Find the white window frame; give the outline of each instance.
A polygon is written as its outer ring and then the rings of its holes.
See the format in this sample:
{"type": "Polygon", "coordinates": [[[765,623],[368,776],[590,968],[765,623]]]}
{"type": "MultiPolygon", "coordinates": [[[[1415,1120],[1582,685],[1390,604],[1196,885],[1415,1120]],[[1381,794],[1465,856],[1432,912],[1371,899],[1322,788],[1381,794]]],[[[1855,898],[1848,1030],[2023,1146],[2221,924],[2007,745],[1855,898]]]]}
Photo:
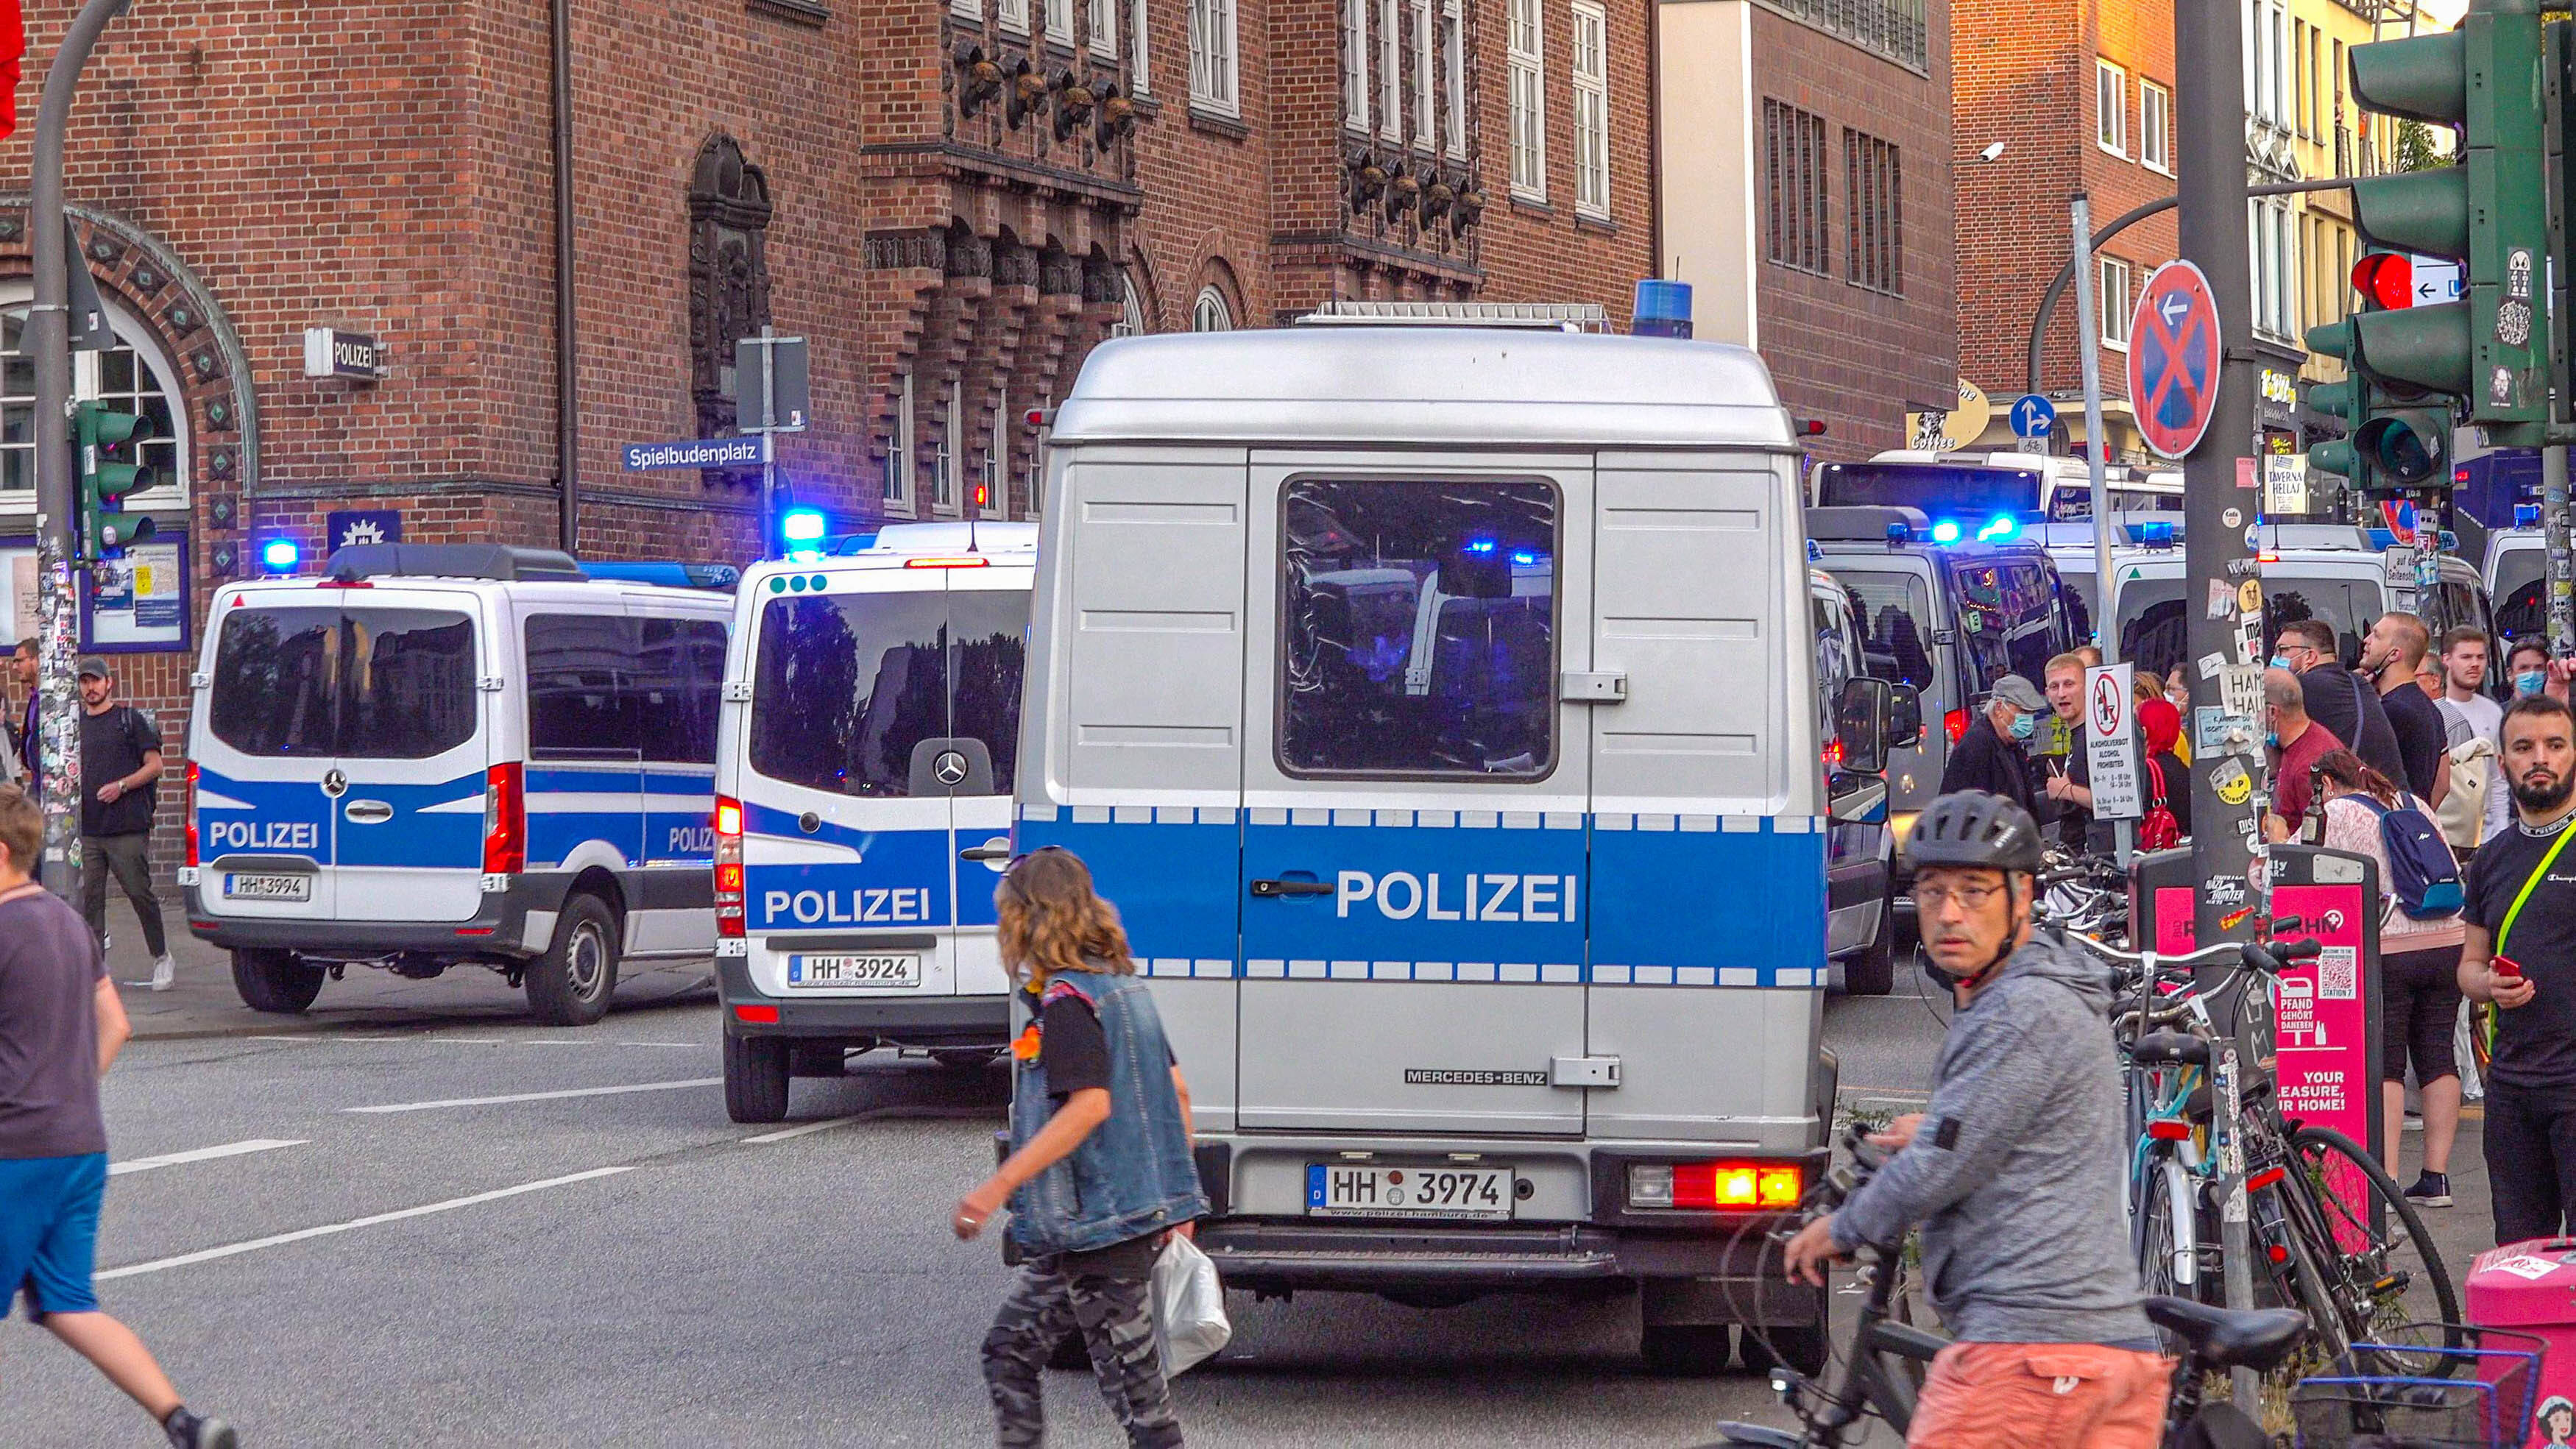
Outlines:
{"type": "Polygon", "coordinates": [[[1007,488],[1010,414],[1006,389],[997,393],[991,416],[991,441],[984,458],[983,485],[986,493],[985,502],[976,512],[978,518],[989,516],[1007,519],[1009,515],[1007,488]]]}
{"type": "Polygon", "coordinates": [[[1544,16],[1543,0],[1506,0],[1510,186],[1512,196],[1543,204],[1546,199],[1546,162],[1544,16]]]}
{"type": "MultiPolygon", "coordinates": [[[[188,404],[177,363],[166,356],[149,326],[125,310],[118,300],[103,298],[110,327],[118,342],[135,353],[138,367],[157,385],[167,401],[173,429],[170,442],[168,478],[152,487],[126,495],[122,506],[128,511],[157,511],[190,506],[192,452],[188,404]]],[[[101,399],[101,354],[95,351],[72,352],[74,402],[101,399]]],[[[24,280],[0,284],[0,311],[31,308],[33,285],[24,280]]],[[[33,488],[0,491],[0,515],[34,513],[36,493],[33,488]]],[[[33,450],[27,449],[29,481],[34,477],[33,450]]]]}
{"type": "Polygon", "coordinates": [[[980,19],[982,15],[982,0],[951,0],[951,9],[953,13],[968,19],[980,19]]]}
{"type": "Polygon", "coordinates": [[[1192,330],[1198,332],[1217,332],[1234,330],[1235,322],[1229,305],[1222,290],[1212,283],[1202,287],[1194,300],[1192,312],[1192,330]]]}
{"type": "Polygon", "coordinates": [[[2129,345],[2129,328],[2135,300],[2131,292],[2133,281],[2131,264],[2125,260],[2097,252],[2097,288],[2096,305],[2101,345],[2110,350],[2126,352],[2129,345]]]}
{"type": "Polygon", "coordinates": [[[1004,30],[1024,34],[1029,30],[1029,0],[994,0],[996,21],[1004,30]]]}
{"type": "Polygon", "coordinates": [[[1400,143],[1403,138],[1403,116],[1402,49],[1399,0],[1377,0],[1378,133],[1387,140],[1400,143]]]}
{"type": "Polygon", "coordinates": [[[2096,70],[2097,146],[2106,153],[2125,158],[2127,154],[2127,74],[2123,68],[2097,56],[2096,70]]]}
{"type": "Polygon", "coordinates": [[[2138,159],[2147,169],[2169,176],[2174,174],[2172,164],[2172,91],[2160,84],[2140,77],[2138,81],[2139,109],[2138,159]]]}
{"type": "Polygon", "coordinates": [[[1342,0],[1340,11],[1342,48],[1344,123],[1347,128],[1364,132],[1369,128],[1371,112],[1370,66],[1367,18],[1370,0],[1342,0]]]}
{"type": "Polygon", "coordinates": [[[1412,140],[1414,145],[1427,150],[1436,146],[1437,104],[1436,69],[1433,10],[1431,0],[1410,0],[1409,14],[1414,87],[1412,140]]]}
{"type": "Polygon", "coordinates": [[[1089,49],[1094,55],[1114,62],[1118,54],[1118,7],[1121,0],[1088,0],[1089,49]]]}
{"type": "Polygon", "coordinates": [[[914,474],[917,467],[915,441],[915,385],[913,375],[908,371],[897,376],[895,431],[891,441],[885,483],[884,505],[887,512],[909,515],[914,511],[914,474]]]}
{"type": "Polygon", "coordinates": [[[951,383],[945,392],[941,407],[941,437],[934,459],[934,512],[953,515],[960,511],[963,495],[963,437],[960,390],[957,384],[951,383]]]}
{"type": "Polygon", "coordinates": [[[1150,23],[1149,0],[1133,0],[1130,21],[1132,55],[1129,80],[1131,94],[1142,97],[1150,94],[1149,67],[1149,47],[1150,23]]]}
{"type": "Polygon", "coordinates": [[[1570,7],[1571,87],[1576,143],[1576,207],[1577,213],[1607,220],[1611,213],[1610,122],[1607,15],[1599,0],[1575,0],[1570,7]]]}
{"type": "Polygon", "coordinates": [[[1121,268],[1122,297],[1122,314],[1120,320],[1110,326],[1109,335],[1113,337],[1126,337],[1146,335],[1150,329],[1141,298],[1131,273],[1121,268]]]}
{"type": "Polygon", "coordinates": [[[1234,0],[1189,0],[1191,24],[1191,104],[1231,116],[1239,114],[1237,9],[1234,0]]]}
{"type": "Polygon", "coordinates": [[[1456,159],[1466,156],[1466,95],[1463,22],[1460,0],[1442,0],[1443,60],[1447,89],[1446,131],[1445,140],[1447,153],[1456,159]]]}
{"type": "Polygon", "coordinates": [[[1044,0],[1047,39],[1059,43],[1069,45],[1074,42],[1074,0],[1044,0]]]}

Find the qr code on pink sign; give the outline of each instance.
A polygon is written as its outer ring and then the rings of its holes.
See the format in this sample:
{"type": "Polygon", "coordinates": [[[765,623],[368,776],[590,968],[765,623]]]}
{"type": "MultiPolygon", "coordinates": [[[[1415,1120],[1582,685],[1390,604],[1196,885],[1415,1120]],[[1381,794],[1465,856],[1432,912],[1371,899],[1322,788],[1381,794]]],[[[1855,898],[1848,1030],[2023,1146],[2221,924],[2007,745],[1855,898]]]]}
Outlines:
{"type": "Polygon", "coordinates": [[[2318,958],[2318,1000],[2355,1000],[2358,994],[2358,950],[2349,946],[2323,948],[2318,958]]]}

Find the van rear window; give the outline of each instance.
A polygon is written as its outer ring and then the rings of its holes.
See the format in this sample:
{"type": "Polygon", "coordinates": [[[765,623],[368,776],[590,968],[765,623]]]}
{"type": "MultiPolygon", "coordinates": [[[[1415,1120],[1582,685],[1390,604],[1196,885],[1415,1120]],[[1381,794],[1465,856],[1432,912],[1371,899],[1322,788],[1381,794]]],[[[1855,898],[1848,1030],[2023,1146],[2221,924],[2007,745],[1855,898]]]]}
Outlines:
{"type": "Polygon", "coordinates": [[[1279,764],[1289,774],[1542,779],[1555,763],[1557,489],[1546,481],[1299,479],[1284,488],[1279,764]]]}
{"type": "Polygon", "coordinates": [[[442,609],[306,607],[238,608],[224,617],[211,689],[210,726],[218,739],[244,753],[259,756],[418,759],[442,754],[473,739],[477,728],[476,653],[473,624],[466,615],[442,609]]]}
{"type": "Polygon", "coordinates": [[[1012,790],[1028,610],[1027,595],[1019,591],[956,591],[825,595],[771,599],[762,612],[747,745],[752,769],[771,780],[847,795],[883,798],[945,792],[923,772],[931,742],[978,741],[991,759],[995,794],[1012,790]]]}

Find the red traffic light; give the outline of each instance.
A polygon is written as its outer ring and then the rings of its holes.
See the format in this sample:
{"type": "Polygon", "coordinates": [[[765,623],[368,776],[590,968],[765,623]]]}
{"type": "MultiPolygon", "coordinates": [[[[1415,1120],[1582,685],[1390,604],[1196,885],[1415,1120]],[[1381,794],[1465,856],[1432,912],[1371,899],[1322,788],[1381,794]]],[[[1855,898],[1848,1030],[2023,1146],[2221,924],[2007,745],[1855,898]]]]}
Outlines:
{"type": "Polygon", "coordinates": [[[2414,290],[2411,258],[2405,254],[2381,253],[2364,256],[2355,263],[2351,274],[2352,286],[2369,302],[2384,309],[2401,309],[2413,306],[2414,290]]]}

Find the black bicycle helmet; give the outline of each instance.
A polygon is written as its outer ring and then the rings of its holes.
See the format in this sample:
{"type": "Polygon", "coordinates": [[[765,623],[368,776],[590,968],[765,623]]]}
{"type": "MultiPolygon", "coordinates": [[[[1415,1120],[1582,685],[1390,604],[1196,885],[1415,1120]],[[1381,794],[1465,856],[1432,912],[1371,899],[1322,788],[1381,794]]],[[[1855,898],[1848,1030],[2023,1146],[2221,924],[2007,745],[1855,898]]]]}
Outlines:
{"type": "Polygon", "coordinates": [[[1980,868],[2035,873],[2041,868],[2043,851],[2038,826],[2026,808],[2005,797],[1984,791],[1968,790],[1939,796],[1919,815],[1906,846],[1907,857],[1916,870],[1938,867],[1980,868]]]}

